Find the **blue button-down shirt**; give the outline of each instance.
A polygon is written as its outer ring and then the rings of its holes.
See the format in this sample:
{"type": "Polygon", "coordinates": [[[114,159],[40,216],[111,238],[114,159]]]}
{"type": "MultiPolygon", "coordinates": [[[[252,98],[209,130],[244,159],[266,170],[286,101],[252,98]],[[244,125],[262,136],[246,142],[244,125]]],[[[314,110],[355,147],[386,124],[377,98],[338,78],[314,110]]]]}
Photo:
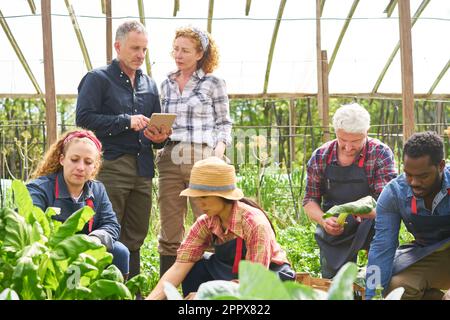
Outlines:
{"type": "MultiPolygon", "coordinates": [[[[373,286],[376,272],[381,276],[381,281],[380,285],[386,290],[388,286],[392,275],[393,262],[396,250],[399,244],[399,234],[400,224],[403,218],[412,214],[411,207],[411,202],[413,195],[412,188],[408,185],[404,173],[397,178],[391,181],[383,190],[377,202],[375,227],[376,233],[370,247],[366,279],[366,297],[371,299],[375,294],[375,289],[373,286]]],[[[440,191],[434,198],[431,211],[425,208],[424,200],[421,198],[417,198],[417,214],[424,216],[434,215],[439,216],[450,215],[450,197],[447,191],[450,187],[450,167],[446,167],[444,171],[442,186],[440,191]]]]}
{"type": "MultiPolygon", "coordinates": [[[[152,142],[143,135],[143,131],[137,132],[131,129],[131,116],[140,114],[150,117],[153,112],[160,113],[161,109],[157,87],[154,81],[140,70],[136,71],[134,89],[129,78],[120,68],[118,60],[113,60],[112,64],[90,71],[84,76],[79,85],[76,112],[76,125],[94,131],[102,143],[104,159],[113,160],[125,154],[131,154],[137,156],[138,176],[153,177],[154,173],[152,142]]],[[[163,145],[156,145],[157,149],[163,145]]]]}
{"type": "MultiPolygon", "coordinates": [[[[120,226],[107,194],[104,186],[100,181],[92,180],[85,183],[81,197],[76,202],[71,196],[68,190],[61,171],[40,177],[31,181],[27,186],[34,205],[40,208],[44,211],[49,207],[55,207],[60,208],[60,213],[51,218],[63,222],[73,213],[87,205],[85,200],[92,199],[95,213],[91,234],[99,237],[108,248],[112,247],[112,243],[118,240],[120,235],[120,226]],[[57,198],[55,192],[55,187],[56,179],[58,179],[59,192],[57,198]]],[[[86,224],[81,232],[88,234],[88,225],[86,224]]]]}

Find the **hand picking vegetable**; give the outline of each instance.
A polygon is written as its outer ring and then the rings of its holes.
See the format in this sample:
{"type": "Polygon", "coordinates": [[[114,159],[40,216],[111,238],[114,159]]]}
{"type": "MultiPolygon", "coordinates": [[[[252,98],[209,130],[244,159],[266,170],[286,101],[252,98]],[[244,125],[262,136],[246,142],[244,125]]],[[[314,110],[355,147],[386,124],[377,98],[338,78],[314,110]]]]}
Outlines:
{"type": "Polygon", "coordinates": [[[327,211],[322,217],[324,219],[334,216],[338,215],[337,223],[343,226],[348,215],[351,214],[368,214],[375,208],[376,204],[375,199],[371,196],[366,196],[356,201],[334,206],[327,211]]]}

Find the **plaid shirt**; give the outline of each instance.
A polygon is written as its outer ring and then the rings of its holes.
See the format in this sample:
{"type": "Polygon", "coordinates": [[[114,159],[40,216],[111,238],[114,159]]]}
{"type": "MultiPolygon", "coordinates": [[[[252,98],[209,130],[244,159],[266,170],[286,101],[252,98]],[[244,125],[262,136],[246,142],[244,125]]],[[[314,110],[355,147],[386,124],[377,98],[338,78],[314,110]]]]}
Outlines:
{"type": "Polygon", "coordinates": [[[173,126],[173,133],[170,138],[170,140],[201,144],[205,143],[214,149],[217,143],[221,141],[227,145],[231,145],[231,132],[232,122],[229,110],[229,102],[226,90],[225,82],[211,74],[205,74],[203,70],[199,69],[193,74],[181,93],[178,84],[175,80],[180,73],[180,71],[173,72],[169,74],[167,79],[161,84],[161,109],[163,113],[176,113],[177,117],[173,126]]]}
{"type": "Polygon", "coordinates": [[[217,236],[217,244],[221,244],[232,240],[238,237],[242,238],[245,242],[247,251],[245,260],[260,263],[268,268],[271,261],[277,264],[288,263],[286,254],[276,241],[275,236],[270,224],[265,215],[262,211],[258,209],[238,201],[236,201],[232,209],[232,214],[229,228],[223,232],[219,216],[210,217],[205,214],[198,218],[191,228],[187,236],[177,251],[177,262],[196,262],[201,259],[204,252],[208,248],[213,244],[213,235],[217,236]]]}
{"type": "MultiPolygon", "coordinates": [[[[368,138],[368,150],[363,149],[366,153],[366,158],[364,164],[370,190],[370,194],[376,199],[388,182],[397,176],[397,172],[395,166],[395,161],[393,153],[391,149],[380,141],[372,138],[368,138]]],[[[330,150],[330,146],[335,140],[326,143],[314,151],[307,165],[307,182],[305,196],[303,200],[303,206],[312,201],[317,202],[320,206],[322,197],[321,188],[321,183],[325,173],[325,169],[330,150]]],[[[338,164],[337,153],[337,143],[335,143],[331,150],[331,164],[338,164]]],[[[356,164],[363,155],[361,152],[355,159],[356,164]]]]}

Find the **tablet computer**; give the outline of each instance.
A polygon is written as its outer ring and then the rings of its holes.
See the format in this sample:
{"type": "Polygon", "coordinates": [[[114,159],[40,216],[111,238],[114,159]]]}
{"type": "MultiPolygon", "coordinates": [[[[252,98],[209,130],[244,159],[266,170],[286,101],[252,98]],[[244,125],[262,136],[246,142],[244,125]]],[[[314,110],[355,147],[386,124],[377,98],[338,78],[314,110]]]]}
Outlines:
{"type": "Polygon", "coordinates": [[[153,125],[159,129],[160,129],[161,125],[166,125],[169,130],[172,126],[177,115],[173,113],[153,113],[150,118],[148,123],[148,127],[149,126],[153,125]]]}

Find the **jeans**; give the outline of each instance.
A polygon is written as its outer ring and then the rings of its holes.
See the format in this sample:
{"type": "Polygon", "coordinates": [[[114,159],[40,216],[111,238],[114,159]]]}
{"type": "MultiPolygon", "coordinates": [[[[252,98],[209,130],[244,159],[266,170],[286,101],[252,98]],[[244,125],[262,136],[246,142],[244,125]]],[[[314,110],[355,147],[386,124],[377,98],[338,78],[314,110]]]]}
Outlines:
{"type": "Polygon", "coordinates": [[[118,241],[116,241],[113,245],[113,249],[109,252],[113,255],[113,259],[112,264],[113,264],[120,270],[123,275],[127,275],[129,272],[129,258],[130,254],[128,249],[125,245],[118,241]]]}

